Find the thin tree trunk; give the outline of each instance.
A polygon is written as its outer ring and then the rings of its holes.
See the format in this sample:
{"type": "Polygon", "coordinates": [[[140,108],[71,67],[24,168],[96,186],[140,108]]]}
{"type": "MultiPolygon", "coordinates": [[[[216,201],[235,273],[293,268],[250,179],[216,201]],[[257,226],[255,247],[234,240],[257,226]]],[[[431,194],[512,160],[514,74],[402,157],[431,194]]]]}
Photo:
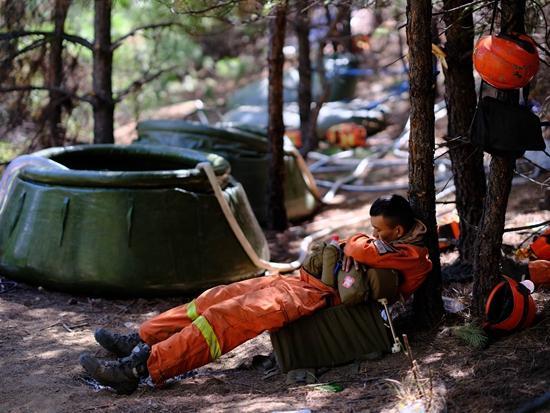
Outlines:
{"type": "MultiPolygon", "coordinates": [[[[1,96],[3,109],[7,112],[7,116],[0,125],[0,133],[4,133],[9,128],[20,124],[25,117],[20,115],[28,111],[24,96],[28,96],[29,92],[25,92],[18,94],[2,94],[1,96]]],[[[6,32],[22,30],[24,28],[25,2],[18,0],[5,0],[0,7],[0,24],[2,24],[2,30],[6,32]]],[[[17,77],[15,72],[14,61],[11,57],[17,52],[19,40],[3,41],[0,48],[0,85],[3,87],[15,86],[17,77]]]]}
{"type": "MultiPolygon", "coordinates": [[[[63,71],[63,40],[64,26],[71,0],[56,0],[54,8],[54,35],[50,43],[49,62],[47,77],[49,86],[53,88],[61,88],[64,76],[63,71]]],[[[63,105],[67,98],[65,94],[53,90],[49,92],[49,102],[46,111],[49,133],[45,134],[47,141],[43,142],[44,146],[62,146],[64,142],[64,129],[61,124],[62,118],[62,111],[63,105]]]]}
{"type": "MultiPolygon", "coordinates": [[[[460,218],[460,232],[459,247],[460,257],[463,262],[473,264],[475,255],[474,245],[478,234],[478,226],[483,212],[483,202],[486,192],[485,172],[483,166],[483,151],[464,140],[468,135],[477,102],[473,72],[472,56],[474,36],[474,25],[471,9],[460,9],[453,12],[449,12],[444,15],[445,23],[448,28],[446,46],[448,69],[445,74],[445,88],[448,116],[448,132],[447,140],[454,178],[457,210],[460,218]]],[[[454,9],[470,2],[470,0],[445,0],[444,6],[445,10],[454,9]]]]}
{"type": "Polygon", "coordinates": [[[268,60],[269,70],[268,109],[269,113],[268,140],[270,154],[268,200],[268,228],[275,230],[283,230],[287,228],[287,217],[284,202],[284,183],[285,175],[283,145],[284,128],[283,117],[283,71],[284,59],[283,50],[285,35],[287,4],[286,0],[282,0],[276,5],[270,22],[269,33],[269,53],[268,60]]]}
{"type": "MultiPolygon", "coordinates": [[[[501,256],[502,237],[504,228],[505,217],[515,162],[514,158],[499,156],[492,156],[488,181],[488,189],[484,205],[484,210],[479,230],[479,236],[477,248],[478,253],[474,261],[474,271],[473,302],[472,311],[474,315],[480,317],[484,314],[485,302],[490,292],[500,280],[499,268],[501,256]]],[[[501,33],[517,32],[521,34],[525,32],[524,24],[525,0],[501,0],[501,33]]],[[[519,96],[518,91],[498,92],[498,99],[518,104],[519,96]]]]}
{"type": "Polygon", "coordinates": [[[326,6],[328,28],[326,36],[319,41],[316,59],[317,74],[319,78],[320,88],[320,95],[315,104],[311,114],[310,121],[311,135],[315,140],[312,144],[311,149],[316,149],[319,141],[319,137],[317,134],[317,123],[320,112],[325,101],[330,97],[331,91],[331,86],[327,78],[325,68],[324,50],[327,44],[327,40],[336,36],[336,29],[337,25],[344,17],[347,9],[343,7],[339,7],[336,16],[332,20],[327,8],[326,6]]]}
{"type": "Polygon", "coordinates": [[[350,25],[351,17],[351,2],[344,1],[338,6],[343,9],[342,14],[341,22],[340,39],[340,43],[342,48],[342,52],[347,53],[353,53],[352,39],[351,32],[351,23],[350,25]]]}
{"type": "Polygon", "coordinates": [[[299,74],[298,97],[300,120],[300,131],[302,143],[302,154],[306,154],[317,147],[315,129],[311,127],[311,113],[312,95],[311,84],[312,74],[310,52],[310,44],[309,37],[310,29],[309,4],[307,0],[297,0],[297,7],[295,23],[295,29],[298,45],[298,70],[299,74]]]}
{"type": "MultiPolygon", "coordinates": [[[[21,17],[24,13],[24,2],[17,0],[7,0],[2,3],[0,11],[2,16],[3,29],[7,32],[14,30],[15,31],[23,28],[21,17]]],[[[18,40],[8,42],[2,42],[2,46],[0,49],[0,83],[6,86],[6,81],[10,76],[10,74],[13,69],[13,59],[8,58],[17,51],[18,40]]]]}
{"type": "Polygon", "coordinates": [[[93,89],[95,97],[95,104],[93,105],[94,119],[94,143],[114,143],[114,138],[113,130],[114,126],[114,103],[112,95],[112,57],[113,53],[111,49],[111,18],[112,0],[95,0],[95,7],[94,26],[95,34],[93,56],[93,89]]]}
{"type": "Polygon", "coordinates": [[[409,198],[416,215],[429,227],[425,238],[433,268],[427,279],[415,294],[414,301],[414,310],[420,326],[430,326],[436,323],[442,316],[441,279],[439,255],[435,216],[434,152],[435,148],[434,135],[434,100],[431,43],[430,30],[425,30],[431,26],[432,6],[430,0],[407,0],[407,38],[409,47],[410,77],[410,94],[411,112],[410,116],[409,165],[409,198]]]}

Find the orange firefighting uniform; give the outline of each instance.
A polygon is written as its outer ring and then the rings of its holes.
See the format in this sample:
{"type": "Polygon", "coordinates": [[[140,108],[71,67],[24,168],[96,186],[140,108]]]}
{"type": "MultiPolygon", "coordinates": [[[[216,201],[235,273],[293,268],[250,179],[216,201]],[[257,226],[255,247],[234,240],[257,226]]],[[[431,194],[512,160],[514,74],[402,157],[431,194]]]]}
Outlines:
{"type": "MultiPolygon", "coordinates": [[[[147,366],[154,383],[161,384],[168,379],[211,362],[241,344],[267,330],[277,329],[301,317],[306,316],[330,304],[338,304],[340,300],[336,290],[326,285],[302,269],[299,277],[278,275],[256,278],[227,285],[218,286],[208,290],[191,302],[167,311],[142,324],[139,333],[142,340],[151,346],[151,353],[148,359],[147,366]]],[[[351,238],[350,247],[345,249],[360,262],[376,268],[391,268],[402,272],[405,282],[404,293],[411,293],[423,280],[431,268],[426,249],[405,244],[394,245],[397,251],[381,255],[367,247],[362,236],[351,238]]]]}
{"type": "Polygon", "coordinates": [[[344,250],[345,255],[351,257],[356,261],[373,268],[392,269],[398,270],[402,276],[402,280],[399,286],[399,292],[406,298],[410,296],[420,285],[425,279],[427,275],[432,269],[432,264],[428,257],[428,249],[424,247],[420,244],[422,237],[426,230],[425,225],[418,220],[414,229],[407,235],[395,241],[388,243],[361,233],[353,236],[347,240],[344,250]]]}
{"type": "Polygon", "coordinates": [[[314,312],[326,306],[328,302],[339,302],[336,290],[303,272],[300,277],[279,275],[256,278],[227,285],[221,285],[206,291],[189,303],[169,310],[141,324],[139,333],[142,340],[151,346],[151,353],[148,359],[147,366],[154,383],[161,384],[168,379],[211,362],[241,344],[267,330],[277,329],[290,322],[314,312]]]}

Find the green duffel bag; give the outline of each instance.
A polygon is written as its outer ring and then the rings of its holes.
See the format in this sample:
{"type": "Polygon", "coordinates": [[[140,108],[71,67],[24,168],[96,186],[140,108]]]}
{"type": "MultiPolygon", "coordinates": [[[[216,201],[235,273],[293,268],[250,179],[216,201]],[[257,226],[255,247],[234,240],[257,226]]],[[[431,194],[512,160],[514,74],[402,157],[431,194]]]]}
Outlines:
{"type": "Polygon", "coordinates": [[[335,288],[337,287],[336,282],[336,273],[335,269],[339,262],[341,257],[341,252],[339,247],[333,243],[321,242],[315,242],[312,246],[302,265],[305,271],[319,279],[325,284],[335,288]]]}
{"type": "Polygon", "coordinates": [[[354,266],[346,272],[341,269],[341,262],[342,254],[341,247],[334,243],[328,242],[315,242],[303,263],[303,268],[310,274],[321,280],[325,284],[337,289],[341,300],[343,304],[352,305],[371,300],[386,298],[389,303],[395,302],[399,296],[398,288],[400,279],[399,271],[389,269],[382,269],[368,268],[361,264],[354,266]]]}
{"type": "Polygon", "coordinates": [[[399,293],[398,289],[400,276],[398,271],[391,269],[381,269],[371,268],[367,269],[363,265],[359,265],[358,269],[354,266],[347,272],[340,270],[337,275],[338,279],[338,292],[343,304],[352,305],[371,300],[374,301],[384,298],[390,303],[396,302],[399,297],[399,293]]]}
{"type": "Polygon", "coordinates": [[[399,271],[392,269],[383,269],[369,268],[366,273],[366,284],[368,288],[368,299],[372,300],[387,299],[389,304],[396,302],[400,298],[399,287],[401,279],[401,275],[399,271]]]}
{"type": "Polygon", "coordinates": [[[365,275],[366,275],[366,270],[361,264],[359,267],[353,266],[350,270],[345,272],[341,268],[337,274],[338,285],[337,286],[340,298],[343,304],[352,305],[367,301],[369,290],[365,275]]]}

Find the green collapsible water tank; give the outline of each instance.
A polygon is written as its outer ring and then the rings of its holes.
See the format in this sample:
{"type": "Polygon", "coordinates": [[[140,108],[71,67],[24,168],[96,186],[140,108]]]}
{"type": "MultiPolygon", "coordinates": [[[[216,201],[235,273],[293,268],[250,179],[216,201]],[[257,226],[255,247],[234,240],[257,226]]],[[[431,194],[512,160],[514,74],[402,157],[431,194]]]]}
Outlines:
{"type": "MultiPolygon", "coordinates": [[[[336,54],[334,55],[325,57],[325,74],[326,80],[329,85],[329,95],[324,97],[324,101],[329,102],[343,100],[352,100],[356,95],[356,88],[358,81],[358,77],[355,72],[359,65],[359,59],[354,54],[336,54]]],[[[268,102],[268,79],[264,78],[250,83],[237,90],[228,97],[227,106],[232,109],[243,105],[260,106],[267,106],[268,102]]],[[[297,68],[291,68],[283,72],[283,99],[285,103],[294,102],[298,102],[299,74],[297,68]]],[[[314,69],[312,75],[312,90],[313,100],[318,101],[324,94],[323,87],[317,70],[314,69]]]]}
{"type": "Polygon", "coordinates": [[[127,296],[176,294],[190,292],[259,275],[264,271],[252,263],[230,229],[204,172],[196,167],[200,162],[210,162],[227,201],[239,225],[260,258],[269,259],[267,242],[251,210],[243,188],[229,178],[230,165],[221,156],[179,148],[150,146],[83,145],[49,149],[35,153],[35,159],[47,158],[60,167],[46,168],[30,163],[12,174],[9,187],[0,203],[0,273],[13,279],[66,291],[90,294],[127,296]]]}
{"type": "MultiPolygon", "coordinates": [[[[221,124],[214,126],[181,120],[148,120],[137,123],[138,139],[135,144],[161,144],[187,148],[219,154],[230,162],[232,174],[244,187],[252,208],[258,220],[263,226],[267,221],[267,191],[269,176],[269,157],[267,136],[263,133],[250,127],[243,129],[237,125],[221,124]]],[[[291,151],[285,150],[284,162],[285,166],[285,206],[289,220],[297,220],[311,215],[319,205],[318,201],[306,182],[300,169],[296,158],[291,151]]],[[[292,145],[289,141],[286,145],[292,145]]]]}

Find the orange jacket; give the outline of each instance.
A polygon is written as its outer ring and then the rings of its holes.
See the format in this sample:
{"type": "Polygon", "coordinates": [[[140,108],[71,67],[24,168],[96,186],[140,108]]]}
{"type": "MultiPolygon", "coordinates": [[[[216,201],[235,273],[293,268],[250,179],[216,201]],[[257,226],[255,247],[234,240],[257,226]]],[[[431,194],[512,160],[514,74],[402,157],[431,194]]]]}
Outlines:
{"type": "Polygon", "coordinates": [[[389,244],[361,233],[353,236],[347,240],[345,245],[344,254],[352,258],[358,262],[373,268],[383,268],[394,269],[400,272],[403,277],[403,281],[399,287],[401,294],[406,298],[412,294],[421,284],[425,279],[432,268],[432,264],[428,257],[428,252],[427,248],[405,243],[393,242],[389,244]]]}

